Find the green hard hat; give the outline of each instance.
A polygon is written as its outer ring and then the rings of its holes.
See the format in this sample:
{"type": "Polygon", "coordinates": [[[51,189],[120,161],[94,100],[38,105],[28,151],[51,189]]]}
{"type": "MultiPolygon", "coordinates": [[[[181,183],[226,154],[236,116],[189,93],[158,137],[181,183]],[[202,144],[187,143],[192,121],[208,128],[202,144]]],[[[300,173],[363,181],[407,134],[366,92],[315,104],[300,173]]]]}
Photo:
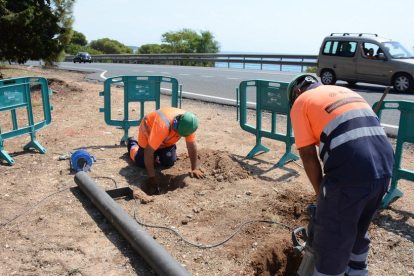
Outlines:
{"type": "Polygon", "coordinates": [[[295,90],[299,88],[306,83],[317,82],[319,82],[317,78],[312,75],[308,74],[303,74],[295,77],[289,84],[287,90],[287,97],[291,107],[292,107],[293,104],[295,100],[294,93],[295,90]]]}
{"type": "Polygon", "coordinates": [[[199,122],[197,116],[190,112],[187,112],[180,116],[182,117],[179,120],[177,132],[180,136],[186,137],[190,135],[196,131],[198,127],[199,122]]]}

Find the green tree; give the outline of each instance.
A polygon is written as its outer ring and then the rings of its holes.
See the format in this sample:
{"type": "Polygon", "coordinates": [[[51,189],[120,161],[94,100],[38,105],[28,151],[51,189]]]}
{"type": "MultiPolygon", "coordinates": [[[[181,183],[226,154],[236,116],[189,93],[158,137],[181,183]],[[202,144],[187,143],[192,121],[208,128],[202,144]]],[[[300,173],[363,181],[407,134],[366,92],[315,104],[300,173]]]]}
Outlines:
{"type": "Polygon", "coordinates": [[[162,42],[165,42],[167,45],[167,49],[172,53],[192,53],[196,51],[196,46],[198,35],[195,31],[188,29],[183,29],[176,32],[167,32],[162,35],[162,42]]]}
{"type": "Polygon", "coordinates": [[[70,44],[76,44],[81,46],[85,46],[87,45],[87,41],[85,36],[84,34],[80,32],[74,31],[72,36],[70,44]]]}
{"type": "Polygon", "coordinates": [[[92,55],[98,55],[103,54],[103,53],[92,48],[88,46],[83,46],[76,44],[70,44],[66,49],[66,53],[72,55],[74,55],[79,52],[87,52],[92,55]]]}
{"type": "Polygon", "coordinates": [[[104,39],[100,39],[91,41],[90,46],[92,48],[105,54],[132,54],[133,50],[127,46],[115,40],[112,40],[108,38],[102,38],[104,39]]]}
{"type": "Polygon", "coordinates": [[[160,54],[165,53],[165,46],[156,44],[145,44],[138,48],[136,52],[138,53],[136,54],[160,54]]]}
{"type": "Polygon", "coordinates": [[[209,31],[201,31],[201,35],[197,38],[196,52],[199,53],[218,53],[220,49],[220,45],[219,45],[218,41],[214,40],[214,35],[209,31]]]}
{"type": "Polygon", "coordinates": [[[220,51],[220,46],[218,42],[214,39],[214,35],[209,31],[201,31],[199,35],[195,30],[188,29],[183,29],[178,31],[172,32],[173,31],[162,34],[162,42],[166,43],[165,48],[166,52],[173,53],[216,53],[220,51]]]}
{"type": "Polygon", "coordinates": [[[65,54],[64,50],[69,43],[72,35],[72,26],[73,22],[72,15],[72,10],[75,0],[22,0],[16,1],[4,0],[0,0],[0,59],[12,62],[23,63],[30,59],[35,60],[44,60],[47,65],[51,65],[55,62],[62,60],[65,54]]]}

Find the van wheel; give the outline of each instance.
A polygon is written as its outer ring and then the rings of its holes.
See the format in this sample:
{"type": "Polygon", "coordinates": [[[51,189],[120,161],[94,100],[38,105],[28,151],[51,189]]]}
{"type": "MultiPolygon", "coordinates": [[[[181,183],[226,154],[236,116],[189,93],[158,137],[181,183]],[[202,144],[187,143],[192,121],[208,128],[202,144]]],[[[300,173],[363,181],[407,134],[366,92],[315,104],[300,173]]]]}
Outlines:
{"type": "Polygon", "coordinates": [[[393,85],[394,89],[398,92],[401,93],[412,92],[412,91],[414,87],[413,78],[410,76],[406,74],[399,74],[394,78],[393,85]]]}
{"type": "Polygon", "coordinates": [[[323,70],[321,76],[321,80],[324,85],[334,85],[336,82],[336,78],[335,73],[331,70],[323,70]]]}

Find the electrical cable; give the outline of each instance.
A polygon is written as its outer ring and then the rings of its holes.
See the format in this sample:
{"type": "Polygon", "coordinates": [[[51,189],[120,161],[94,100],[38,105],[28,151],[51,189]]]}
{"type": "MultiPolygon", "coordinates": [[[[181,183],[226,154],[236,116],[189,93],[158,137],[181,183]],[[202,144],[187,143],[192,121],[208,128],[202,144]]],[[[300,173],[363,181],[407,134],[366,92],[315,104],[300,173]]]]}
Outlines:
{"type": "MultiPolygon", "coordinates": [[[[21,216],[31,210],[43,201],[48,198],[54,195],[62,192],[71,188],[75,183],[74,182],[69,186],[67,187],[57,191],[53,193],[48,195],[40,200],[29,208],[17,215],[12,219],[2,224],[0,224],[0,229],[8,224],[21,216]]],[[[110,177],[106,177],[103,176],[99,177],[91,177],[93,178],[97,178],[97,179],[101,178],[101,179],[103,178],[112,180],[115,184],[115,187],[118,188],[118,184],[116,180],[110,177]]]]}
{"type": "Polygon", "coordinates": [[[90,178],[97,179],[108,179],[112,180],[115,184],[115,187],[118,188],[118,184],[116,180],[114,178],[110,177],[100,176],[96,176],[98,177],[92,177],[90,178]]]}
{"type": "Polygon", "coordinates": [[[152,228],[156,228],[168,230],[173,232],[182,240],[189,245],[203,249],[207,249],[217,247],[227,242],[235,236],[245,225],[250,223],[255,222],[269,223],[279,225],[287,228],[291,230],[294,230],[294,228],[279,222],[268,220],[250,220],[245,222],[240,225],[236,231],[227,238],[219,243],[207,246],[198,245],[191,242],[187,240],[177,231],[171,228],[163,226],[156,226],[147,224],[140,222],[137,218],[137,213],[138,203],[137,199],[134,198],[135,202],[134,213],[134,217],[138,224],[139,224],[146,227],[152,228]]]}
{"type": "Polygon", "coordinates": [[[31,210],[43,201],[48,198],[54,195],[62,192],[71,188],[75,183],[74,182],[69,186],[67,187],[57,191],[51,194],[50,194],[43,198],[33,205],[28,209],[17,215],[12,219],[6,222],[7,223],[0,224],[0,228],[1,228],[5,226],[11,222],[18,218],[27,212],[31,210]]]}
{"type": "MultiPolygon", "coordinates": [[[[207,249],[217,247],[227,242],[231,239],[246,225],[250,223],[257,222],[274,224],[282,226],[291,230],[294,230],[294,228],[285,224],[270,220],[251,220],[243,222],[237,229],[237,230],[228,237],[222,241],[216,244],[205,246],[199,245],[191,242],[187,240],[177,231],[169,227],[161,226],[150,225],[139,221],[137,217],[138,201],[134,198],[135,202],[134,213],[134,217],[138,224],[146,227],[153,228],[163,229],[171,231],[177,235],[181,240],[190,245],[202,249],[207,249]]],[[[0,225],[0,229],[8,224],[21,216],[34,208],[41,203],[41,202],[54,195],[60,193],[69,189],[74,185],[74,181],[70,186],[67,187],[50,194],[43,198],[26,210],[21,213],[17,215],[12,219],[0,225]]],[[[110,179],[115,183],[115,187],[118,188],[118,183],[114,178],[110,177],[99,176],[97,177],[91,177],[97,179],[110,179]]]]}

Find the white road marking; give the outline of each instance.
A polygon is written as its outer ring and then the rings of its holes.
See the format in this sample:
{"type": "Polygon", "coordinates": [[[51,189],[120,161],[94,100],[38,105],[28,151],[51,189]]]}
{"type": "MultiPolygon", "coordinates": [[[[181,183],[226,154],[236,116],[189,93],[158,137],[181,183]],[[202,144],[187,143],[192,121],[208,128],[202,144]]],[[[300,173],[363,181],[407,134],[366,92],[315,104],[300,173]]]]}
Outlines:
{"type": "MultiPolygon", "coordinates": [[[[278,71],[264,70],[244,69],[224,68],[221,69],[216,67],[210,67],[212,68],[204,67],[191,67],[191,71],[192,70],[197,70],[210,71],[214,70],[215,72],[219,71],[228,72],[235,72],[252,74],[253,73],[261,74],[276,75],[284,75],[282,76],[290,75],[294,76],[298,75],[298,72],[293,72],[281,71],[283,72],[278,71]]],[[[117,66],[124,67],[129,67],[133,66],[140,67],[147,67],[151,66],[152,68],[169,69],[177,69],[177,66],[160,65],[160,66],[155,65],[127,64],[117,64],[117,66]]],[[[184,67],[186,66],[181,66],[184,67]]]]}
{"type": "Polygon", "coordinates": [[[232,78],[228,77],[227,79],[236,80],[237,79],[241,79],[239,78],[232,78]]]}
{"type": "Polygon", "coordinates": [[[381,123],[381,125],[387,127],[396,129],[400,128],[398,126],[390,125],[381,123]]]}
{"type": "Polygon", "coordinates": [[[162,72],[160,73],[167,74],[172,74],[169,72],[162,72]]]}
{"type": "Polygon", "coordinates": [[[210,78],[215,76],[208,76],[204,75],[202,77],[210,78]]]}
{"type": "Polygon", "coordinates": [[[64,67],[70,68],[81,69],[90,69],[94,70],[103,71],[100,75],[101,78],[104,79],[108,79],[104,76],[107,71],[108,70],[105,70],[97,68],[93,68],[87,67],[88,68],[83,67],[79,67],[71,66],[70,66],[65,65],[60,67],[64,67]]]}
{"type": "MultiPolygon", "coordinates": [[[[233,102],[236,102],[236,100],[232,99],[225,98],[213,96],[196,93],[188,92],[183,91],[182,93],[184,94],[200,96],[208,98],[218,99],[221,100],[233,102]]],[[[161,89],[163,90],[172,91],[172,89],[162,88],[161,89]]],[[[247,104],[257,105],[256,104],[256,103],[251,102],[247,102],[247,104]]]]}
{"type": "MultiPolygon", "coordinates": [[[[206,95],[195,93],[189,92],[185,92],[183,91],[184,94],[195,95],[202,96],[202,97],[218,99],[226,101],[235,102],[236,102],[236,100],[225,98],[206,95]]],[[[236,70],[218,70],[215,68],[195,68],[193,69],[202,70],[208,70],[223,71],[230,72],[228,71],[247,73],[252,73],[251,70],[242,72],[246,69],[240,70],[242,69],[236,70]]],[[[284,74],[287,72],[283,72],[271,73],[267,71],[262,70],[257,72],[255,71],[254,73],[268,74],[273,75],[277,75],[284,74]]],[[[87,67],[87,69],[91,69],[96,70],[103,71],[100,76],[103,79],[108,79],[103,75],[108,71],[101,69],[97,68],[93,68],[87,67]]],[[[385,124],[380,124],[385,127],[387,127],[396,129],[400,128],[398,126],[385,124]]],[[[65,66],[65,65],[62,67],[85,69],[84,67],[79,67],[65,66]]],[[[256,103],[251,102],[247,102],[247,104],[257,105],[256,104],[256,103]]],[[[171,89],[168,89],[162,88],[160,89],[171,91],[171,89]]],[[[182,75],[191,75],[189,74],[179,74],[182,75]]],[[[155,72],[153,71],[144,71],[147,72],[155,72]]],[[[203,76],[206,77],[214,77],[212,76],[203,76]]],[[[227,78],[230,79],[238,79],[236,78],[227,78]]],[[[365,91],[369,92],[369,89],[365,91]]],[[[296,72],[292,72],[295,73],[296,75],[296,72]]],[[[360,90],[363,91],[365,90],[360,90]]]]}
{"type": "MultiPolygon", "coordinates": [[[[213,96],[196,93],[183,91],[182,93],[184,94],[193,95],[209,98],[222,100],[232,102],[236,102],[236,100],[232,99],[225,98],[213,96]]],[[[380,124],[383,126],[392,128],[397,129],[398,129],[398,126],[391,125],[385,124],[380,124]]],[[[161,88],[162,90],[171,91],[173,89],[161,88]]],[[[247,104],[256,105],[256,103],[252,102],[247,102],[247,104]]]]}

